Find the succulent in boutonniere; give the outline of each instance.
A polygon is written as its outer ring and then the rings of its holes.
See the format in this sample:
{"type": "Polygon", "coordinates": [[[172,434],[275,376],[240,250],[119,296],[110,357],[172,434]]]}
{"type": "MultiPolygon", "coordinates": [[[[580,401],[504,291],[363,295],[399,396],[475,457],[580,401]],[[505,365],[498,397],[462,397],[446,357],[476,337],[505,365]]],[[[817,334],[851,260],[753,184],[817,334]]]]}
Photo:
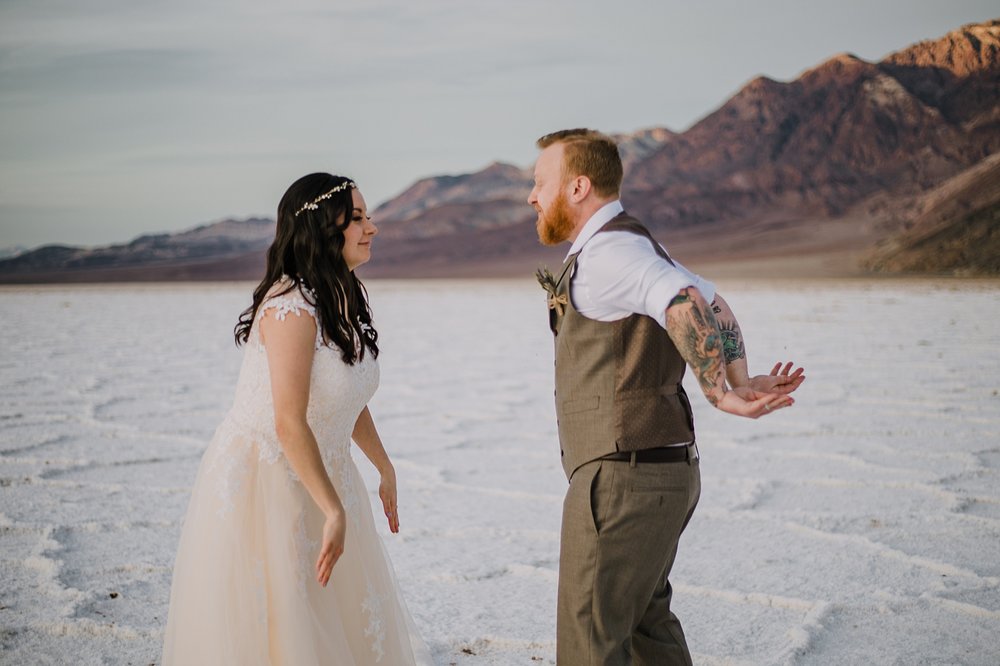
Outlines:
{"type": "Polygon", "coordinates": [[[553,275],[547,268],[538,268],[535,274],[539,283],[548,294],[547,304],[550,309],[556,310],[558,316],[562,316],[564,312],[565,306],[569,303],[566,294],[557,294],[557,284],[553,275]]]}

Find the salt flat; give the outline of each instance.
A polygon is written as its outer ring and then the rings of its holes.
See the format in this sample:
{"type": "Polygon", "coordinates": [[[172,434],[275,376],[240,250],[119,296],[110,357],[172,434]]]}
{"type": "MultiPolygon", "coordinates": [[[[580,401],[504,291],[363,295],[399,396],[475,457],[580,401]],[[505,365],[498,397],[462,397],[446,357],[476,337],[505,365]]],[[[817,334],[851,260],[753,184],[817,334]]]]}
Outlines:
{"type": "MultiPolygon", "coordinates": [[[[806,365],[808,377],[794,408],[753,423],[714,412],[693,387],[704,486],[701,504],[683,540],[674,573],[676,607],[698,664],[1000,664],[1000,284],[979,282],[861,282],[737,283],[720,285],[744,326],[752,371],[765,372],[779,359],[806,365]]],[[[0,664],[149,664],[158,661],[176,539],[199,457],[231,398],[240,359],[230,332],[252,284],[4,288],[0,293],[0,576],[0,664]]],[[[560,507],[566,483],[559,466],[552,401],[551,347],[541,290],[527,281],[373,282],[369,287],[381,339],[382,386],[371,406],[400,478],[402,533],[384,536],[411,611],[440,664],[554,664],[554,616],[560,507]]],[[[375,476],[359,454],[360,465],[372,489],[375,476]]]]}

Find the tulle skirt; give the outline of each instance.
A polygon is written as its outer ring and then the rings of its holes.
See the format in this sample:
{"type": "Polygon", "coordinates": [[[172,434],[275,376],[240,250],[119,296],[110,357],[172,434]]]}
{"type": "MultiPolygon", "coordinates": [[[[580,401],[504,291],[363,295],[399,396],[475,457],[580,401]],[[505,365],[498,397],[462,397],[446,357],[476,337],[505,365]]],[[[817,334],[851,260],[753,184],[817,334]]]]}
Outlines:
{"type": "Polygon", "coordinates": [[[315,572],[324,519],[302,484],[291,474],[283,458],[269,462],[252,439],[222,425],[201,461],[184,524],[175,563],[162,661],[165,666],[226,665],[335,665],[339,666],[433,664],[428,650],[416,633],[397,586],[388,558],[376,528],[366,489],[349,455],[339,463],[350,468],[330,471],[339,495],[363,500],[344,504],[348,514],[345,550],[335,566],[326,589],[316,583],[315,572]]]}

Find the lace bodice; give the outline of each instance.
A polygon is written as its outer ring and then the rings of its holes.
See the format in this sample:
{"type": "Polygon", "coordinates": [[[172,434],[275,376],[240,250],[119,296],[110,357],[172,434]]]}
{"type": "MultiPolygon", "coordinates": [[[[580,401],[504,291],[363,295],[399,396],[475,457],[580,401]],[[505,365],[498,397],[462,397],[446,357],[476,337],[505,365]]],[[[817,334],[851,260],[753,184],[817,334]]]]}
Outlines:
{"type": "MultiPolygon", "coordinates": [[[[379,379],[379,366],[370,353],[352,366],[341,360],[339,348],[326,346],[316,310],[310,301],[315,301],[313,294],[301,286],[281,295],[268,297],[260,306],[250,331],[238,380],[233,405],[220,428],[231,428],[233,432],[257,443],[261,462],[286,464],[275,430],[274,409],[265,343],[260,340],[259,321],[269,313],[281,322],[290,316],[312,317],[317,323],[307,419],[319,446],[321,455],[332,478],[348,473],[342,463],[349,455],[350,436],[357,418],[376,390],[379,379]]],[[[271,292],[280,292],[289,283],[279,283],[271,292]]],[[[347,510],[355,498],[343,497],[347,510]]]]}

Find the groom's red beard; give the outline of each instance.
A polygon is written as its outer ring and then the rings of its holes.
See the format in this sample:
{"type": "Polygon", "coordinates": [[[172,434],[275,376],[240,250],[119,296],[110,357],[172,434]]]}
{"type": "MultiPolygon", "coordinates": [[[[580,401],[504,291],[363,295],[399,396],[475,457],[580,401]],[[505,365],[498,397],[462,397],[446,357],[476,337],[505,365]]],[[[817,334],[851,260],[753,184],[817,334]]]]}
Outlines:
{"type": "Polygon", "coordinates": [[[543,245],[557,245],[569,239],[575,225],[570,213],[567,199],[564,192],[561,192],[548,208],[539,213],[536,228],[540,241],[543,245]]]}

